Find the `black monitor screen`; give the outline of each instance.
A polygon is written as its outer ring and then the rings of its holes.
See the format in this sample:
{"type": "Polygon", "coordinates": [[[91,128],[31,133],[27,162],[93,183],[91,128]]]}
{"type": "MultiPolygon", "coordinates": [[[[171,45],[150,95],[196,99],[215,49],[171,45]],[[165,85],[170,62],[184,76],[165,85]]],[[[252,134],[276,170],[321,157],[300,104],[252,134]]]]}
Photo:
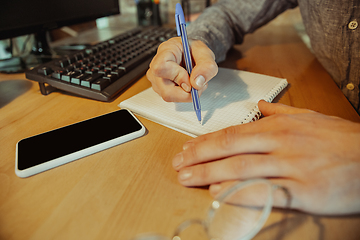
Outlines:
{"type": "Polygon", "coordinates": [[[0,39],[4,39],[32,33],[54,29],[61,27],[89,21],[94,19],[119,13],[119,0],[9,0],[5,1],[1,1],[0,8],[0,39]]]}

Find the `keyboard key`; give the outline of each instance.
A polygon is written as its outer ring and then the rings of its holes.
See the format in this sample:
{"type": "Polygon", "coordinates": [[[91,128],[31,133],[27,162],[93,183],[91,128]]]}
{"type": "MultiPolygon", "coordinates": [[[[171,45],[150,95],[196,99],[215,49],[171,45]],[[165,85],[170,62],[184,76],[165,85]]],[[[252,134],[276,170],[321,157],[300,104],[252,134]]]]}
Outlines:
{"type": "Polygon", "coordinates": [[[90,88],[92,83],[93,82],[97,80],[99,78],[103,76],[102,74],[92,74],[94,75],[89,75],[85,78],[81,80],[81,86],[88,87],[90,88]]]}
{"type": "Polygon", "coordinates": [[[93,69],[99,71],[99,70],[103,70],[104,68],[105,67],[101,65],[97,65],[93,67],[93,69]]]}
{"type": "Polygon", "coordinates": [[[69,61],[68,63],[67,59],[61,59],[63,60],[59,60],[55,61],[55,65],[60,67],[63,68],[67,67],[69,65],[69,61]]]}
{"type": "Polygon", "coordinates": [[[82,53],[79,53],[75,55],[75,57],[77,61],[82,60],[84,56],[83,55],[82,53]]]}
{"type": "Polygon", "coordinates": [[[116,74],[108,74],[106,75],[102,78],[109,80],[110,84],[111,83],[119,79],[119,76],[116,74]]]}
{"type": "Polygon", "coordinates": [[[109,101],[121,90],[129,83],[141,76],[147,69],[147,64],[142,64],[144,61],[148,62],[154,55],[158,45],[165,39],[176,36],[176,29],[169,29],[161,27],[155,27],[141,28],[142,27],[123,33],[109,40],[104,41],[80,51],[68,54],[67,56],[44,64],[40,67],[35,68],[27,77],[36,81],[52,84],[49,79],[63,81],[60,85],[53,85],[57,88],[76,94],[103,101],[109,101]],[[120,81],[120,84],[113,83],[120,81]],[[146,35],[148,39],[144,39],[146,35]]]}
{"type": "Polygon", "coordinates": [[[38,73],[39,73],[46,76],[54,72],[53,71],[50,67],[45,67],[47,66],[43,67],[39,69],[38,68],[38,73]]]}
{"type": "Polygon", "coordinates": [[[85,49],[85,52],[90,55],[94,53],[94,49],[85,49]]]}
{"type": "Polygon", "coordinates": [[[61,80],[61,74],[64,72],[57,71],[52,73],[52,77],[56,79],[61,80]]]}
{"type": "Polygon", "coordinates": [[[87,74],[78,74],[80,75],[72,76],[71,79],[71,83],[75,84],[80,85],[80,82],[85,79],[90,75],[87,74]]]}
{"type": "Polygon", "coordinates": [[[125,71],[122,69],[118,69],[114,70],[109,74],[114,75],[115,75],[119,78],[124,75],[125,75],[125,71]]]}
{"type": "Polygon", "coordinates": [[[79,68],[83,65],[82,64],[81,62],[78,62],[74,63],[74,65],[75,68],[79,68]]]}
{"type": "Polygon", "coordinates": [[[75,63],[76,61],[76,59],[73,55],[72,57],[68,57],[67,60],[69,64],[75,63]]]}
{"type": "Polygon", "coordinates": [[[88,70],[88,67],[87,67],[83,65],[84,66],[82,66],[76,70],[79,71],[77,72],[83,73],[88,70]]]}
{"type": "Polygon", "coordinates": [[[144,53],[144,54],[134,58],[126,62],[120,66],[119,65],[119,69],[124,69],[126,72],[131,70],[137,66],[140,63],[144,61],[150,57],[151,56],[147,53],[144,53]]]}
{"type": "Polygon", "coordinates": [[[70,82],[72,76],[73,77],[79,75],[79,73],[72,71],[73,72],[68,72],[62,75],[61,76],[61,80],[68,82],[70,82]]]}
{"type": "Polygon", "coordinates": [[[90,69],[86,71],[85,72],[85,73],[90,75],[93,74],[98,73],[98,70],[94,69],[90,69]]]}
{"type": "Polygon", "coordinates": [[[91,88],[95,90],[101,91],[106,88],[106,87],[110,85],[110,81],[107,79],[102,78],[97,80],[91,84],[91,88]]]}
{"type": "Polygon", "coordinates": [[[71,65],[67,67],[66,70],[67,71],[69,72],[74,70],[76,68],[72,65],[71,65]]]}

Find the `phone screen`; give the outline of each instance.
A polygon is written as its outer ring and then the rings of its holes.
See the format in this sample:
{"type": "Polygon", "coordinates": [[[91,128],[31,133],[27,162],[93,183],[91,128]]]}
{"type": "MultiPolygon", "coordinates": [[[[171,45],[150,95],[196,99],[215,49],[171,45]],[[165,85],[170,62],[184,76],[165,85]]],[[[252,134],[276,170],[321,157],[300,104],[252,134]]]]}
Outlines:
{"type": "Polygon", "coordinates": [[[18,142],[17,149],[17,165],[18,170],[23,170],[72,153],[103,143],[140,130],[144,127],[139,122],[128,110],[120,110],[77,123],[54,130],[24,139],[18,142]]]}

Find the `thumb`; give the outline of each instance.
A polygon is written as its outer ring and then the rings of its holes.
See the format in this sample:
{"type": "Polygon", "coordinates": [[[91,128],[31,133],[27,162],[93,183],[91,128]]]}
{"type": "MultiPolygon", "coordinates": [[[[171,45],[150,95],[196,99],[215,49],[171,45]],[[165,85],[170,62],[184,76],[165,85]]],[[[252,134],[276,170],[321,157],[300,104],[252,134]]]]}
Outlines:
{"type": "Polygon", "coordinates": [[[268,116],[278,114],[290,114],[307,113],[314,112],[312,111],[307,109],[297,108],[293,107],[278,103],[271,103],[264,101],[266,100],[261,100],[258,102],[258,106],[260,111],[264,116],[268,116]]]}
{"type": "Polygon", "coordinates": [[[209,81],[216,75],[218,71],[218,67],[215,60],[215,56],[213,52],[208,48],[206,44],[201,41],[197,40],[191,40],[191,48],[192,56],[195,64],[190,77],[191,86],[198,90],[202,89],[207,83],[209,81]]]}

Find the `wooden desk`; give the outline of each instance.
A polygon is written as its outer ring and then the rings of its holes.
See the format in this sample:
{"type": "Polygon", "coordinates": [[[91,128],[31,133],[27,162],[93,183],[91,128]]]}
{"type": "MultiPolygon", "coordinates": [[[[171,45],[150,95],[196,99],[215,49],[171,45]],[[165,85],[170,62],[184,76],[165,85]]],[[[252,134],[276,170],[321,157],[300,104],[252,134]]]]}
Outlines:
{"type": "MultiPolygon", "coordinates": [[[[105,103],[82,98],[57,91],[47,96],[42,96],[36,83],[25,79],[23,74],[11,75],[0,74],[0,239],[129,239],[139,233],[148,232],[158,232],[169,236],[177,225],[186,219],[203,217],[211,200],[206,188],[187,188],[180,185],[177,180],[177,174],[171,166],[172,157],[181,150],[183,144],[189,137],[139,117],[148,130],[148,134],[141,138],[25,179],[18,178],[14,172],[15,148],[16,142],[23,138],[116,110],[118,103],[149,87],[150,83],[144,77],[134,84],[113,102],[105,103]]],[[[347,101],[330,77],[300,39],[292,27],[267,25],[252,35],[247,36],[243,45],[235,47],[221,66],[240,69],[289,79],[290,85],[276,101],[298,107],[305,107],[324,113],[338,116],[354,121],[360,122],[360,118],[347,101]]],[[[357,239],[360,235],[360,216],[330,217],[321,217],[298,212],[274,209],[266,226],[255,239],[357,239]]]]}

